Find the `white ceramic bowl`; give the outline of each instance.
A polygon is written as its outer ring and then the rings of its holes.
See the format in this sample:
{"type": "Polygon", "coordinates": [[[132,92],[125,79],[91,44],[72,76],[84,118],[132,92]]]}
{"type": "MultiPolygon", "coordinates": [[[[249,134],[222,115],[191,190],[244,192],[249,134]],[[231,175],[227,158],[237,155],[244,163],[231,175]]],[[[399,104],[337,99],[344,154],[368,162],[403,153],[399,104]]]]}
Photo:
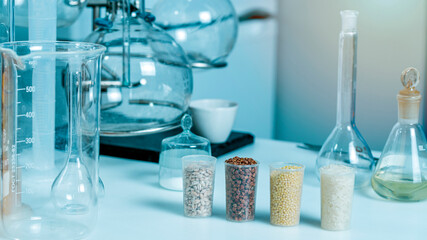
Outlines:
{"type": "Polygon", "coordinates": [[[190,103],[190,109],[192,114],[194,127],[194,132],[199,135],[205,137],[215,144],[225,142],[229,136],[233,126],[236,114],[238,108],[238,104],[234,102],[226,100],[218,99],[203,99],[201,100],[195,100],[190,103]]]}

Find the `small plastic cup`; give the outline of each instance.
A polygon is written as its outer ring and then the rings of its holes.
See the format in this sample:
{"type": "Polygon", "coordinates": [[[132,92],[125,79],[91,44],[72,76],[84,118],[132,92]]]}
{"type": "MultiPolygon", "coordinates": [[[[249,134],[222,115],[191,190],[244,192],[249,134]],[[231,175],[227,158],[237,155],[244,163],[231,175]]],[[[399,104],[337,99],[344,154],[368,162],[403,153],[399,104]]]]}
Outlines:
{"type": "Polygon", "coordinates": [[[188,217],[208,217],[212,215],[213,198],[216,162],[216,157],[205,155],[189,155],[182,157],[183,169],[183,195],[184,215],[188,217]]]}
{"type": "Polygon", "coordinates": [[[272,225],[285,226],[291,226],[298,225],[300,221],[300,210],[303,181],[305,167],[304,165],[293,163],[286,163],[280,162],[278,163],[274,163],[270,165],[270,222],[272,225]]]}
{"type": "Polygon", "coordinates": [[[332,164],[320,168],[321,198],[321,228],[326,229],[324,230],[339,231],[350,229],[353,193],[355,180],[355,171],[353,168],[342,165],[332,164]]]}
{"type": "Polygon", "coordinates": [[[255,212],[256,195],[258,171],[259,162],[255,164],[251,165],[238,165],[226,163],[225,164],[226,198],[226,219],[230,221],[241,222],[254,220],[255,212]]]}

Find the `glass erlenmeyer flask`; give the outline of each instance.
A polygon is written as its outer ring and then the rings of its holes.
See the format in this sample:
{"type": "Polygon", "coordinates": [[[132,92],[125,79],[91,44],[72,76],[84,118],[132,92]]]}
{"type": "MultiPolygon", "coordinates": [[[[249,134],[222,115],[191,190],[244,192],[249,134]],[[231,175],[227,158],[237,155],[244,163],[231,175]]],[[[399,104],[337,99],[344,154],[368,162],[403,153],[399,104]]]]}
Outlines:
{"type": "Polygon", "coordinates": [[[385,198],[403,201],[417,201],[427,199],[427,141],[423,130],[419,122],[419,108],[422,96],[415,88],[419,81],[419,72],[414,68],[407,68],[402,73],[401,80],[405,89],[401,90],[397,96],[398,104],[398,122],[394,125],[384,148],[372,179],[372,187],[379,195],[385,198]]]}
{"type": "Polygon", "coordinates": [[[356,68],[357,50],[357,19],[358,11],[346,10],[348,11],[341,11],[342,25],[339,41],[338,87],[337,110],[337,121],[335,127],[323,145],[317,157],[316,164],[316,173],[319,178],[319,169],[323,166],[331,164],[342,164],[354,167],[356,171],[355,188],[359,188],[368,185],[374,163],[373,157],[370,149],[366,142],[358,130],[355,123],[356,68]]]}
{"type": "Polygon", "coordinates": [[[86,41],[98,43],[106,46],[107,50],[103,59],[101,109],[101,134],[105,136],[119,136],[140,135],[167,130],[178,126],[181,118],[188,108],[193,86],[192,71],[184,52],[174,39],[162,30],[154,26],[138,13],[128,17],[128,6],[125,1],[109,1],[107,17],[102,21],[98,21],[100,27],[87,37],[86,41]]]}

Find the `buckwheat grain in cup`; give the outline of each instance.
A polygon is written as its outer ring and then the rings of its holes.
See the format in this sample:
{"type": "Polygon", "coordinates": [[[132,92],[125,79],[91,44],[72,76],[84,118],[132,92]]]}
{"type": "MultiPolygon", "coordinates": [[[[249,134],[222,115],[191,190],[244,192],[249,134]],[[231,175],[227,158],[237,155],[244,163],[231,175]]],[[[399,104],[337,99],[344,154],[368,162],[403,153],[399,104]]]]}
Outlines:
{"type": "Polygon", "coordinates": [[[274,163],[270,165],[270,223],[274,225],[283,226],[291,226],[298,225],[300,220],[300,208],[304,171],[304,166],[299,164],[289,163],[274,163]]]}
{"type": "Polygon", "coordinates": [[[226,192],[226,219],[230,221],[236,221],[238,222],[254,220],[257,181],[258,169],[259,163],[251,158],[245,158],[235,157],[225,161],[225,170],[226,192]]]}

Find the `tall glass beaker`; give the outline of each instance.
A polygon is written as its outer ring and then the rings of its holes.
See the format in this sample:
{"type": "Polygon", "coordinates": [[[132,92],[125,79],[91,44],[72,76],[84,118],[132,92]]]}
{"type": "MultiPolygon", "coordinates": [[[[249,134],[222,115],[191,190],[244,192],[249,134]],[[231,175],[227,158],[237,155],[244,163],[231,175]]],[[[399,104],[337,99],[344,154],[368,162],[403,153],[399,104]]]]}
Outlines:
{"type": "Polygon", "coordinates": [[[99,106],[100,84],[101,56],[105,50],[104,46],[87,43],[41,42],[14,42],[0,44],[2,84],[1,95],[1,116],[2,126],[1,133],[2,179],[3,187],[1,209],[2,221],[6,235],[14,239],[78,239],[86,237],[94,227],[97,216],[97,197],[99,145],[99,128],[100,110],[99,106]],[[54,84],[35,84],[40,74],[41,65],[47,62],[53,63],[54,69],[51,73],[55,76],[44,80],[54,80],[54,84]],[[54,104],[54,128],[45,128],[43,122],[43,111],[37,110],[53,102],[54,104]],[[34,95],[49,86],[54,86],[44,98],[34,95]],[[44,144],[37,144],[48,135],[54,134],[53,141],[44,141],[44,144]]]}
{"type": "Polygon", "coordinates": [[[355,122],[355,107],[357,59],[357,40],[358,36],[357,27],[357,19],[358,11],[346,10],[348,11],[341,11],[342,23],[342,27],[339,40],[339,54],[338,77],[337,118],[336,125],[323,145],[317,157],[316,165],[317,171],[317,175],[320,179],[319,169],[324,166],[331,164],[339,164],[346,165],[355,169],[356,173],[355,188],[359,188],[368,186],[374,164],[373,157],[370,148],[357,128],[355,122]]]}

